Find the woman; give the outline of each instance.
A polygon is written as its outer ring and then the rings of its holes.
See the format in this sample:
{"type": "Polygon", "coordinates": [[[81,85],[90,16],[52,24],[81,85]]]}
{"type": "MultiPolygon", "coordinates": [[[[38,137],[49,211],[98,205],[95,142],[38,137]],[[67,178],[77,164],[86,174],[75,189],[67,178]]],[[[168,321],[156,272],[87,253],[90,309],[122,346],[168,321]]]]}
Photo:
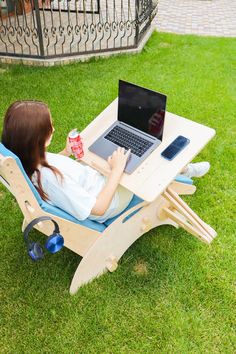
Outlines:
{"type": "MultiPolygon", "coordinates": [[[[108,219],[117,215],[128,206],[133,196],[131,192],[119,185],[130,151],[126,152],[124,148],[119,148],[107,159],[111,169],[110,175],[107,178],[92,168],[74,160],[69,158],[71,154],[71,150],[68,138],[65,149],[58,154],[45,152],[49,145],[53,135],[54,129],[49,108],[45,103],[37,101],[15,101],[8,109],[5,116],[2,137],[2,142],[5,146],[19,157],[27,174],[37,189],[42,198],[52,204],[66,211],[77,219],[82,220],[88,218],[102,223],[108,219]]],[[[185,169],[184,173],[190,177],[204,175],[209,169],[208,163],[199,163],[197,164],[189,164],[185,169]]]]}

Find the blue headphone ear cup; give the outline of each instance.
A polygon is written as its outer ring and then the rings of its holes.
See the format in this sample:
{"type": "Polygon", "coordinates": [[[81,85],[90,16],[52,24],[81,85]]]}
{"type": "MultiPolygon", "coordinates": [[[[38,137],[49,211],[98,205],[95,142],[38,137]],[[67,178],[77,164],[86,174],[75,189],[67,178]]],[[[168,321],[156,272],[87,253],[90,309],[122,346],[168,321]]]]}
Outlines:
{"type": "Polygon", "coordinates": [[[39,260],[43,258],[43,251],[39,243],[37,242],[31,242],[29,245],[28,250],[28,254],[31,258],[31,259],[35,261],[39,260]]]}
{"type": "Polygon", "coordinates": [[[64,245],[64,238],[58,233],[54,233],[50,236],[49,236],[46,242],[45,247],[49,252],[53,254],[59,251],[64,245]]]}

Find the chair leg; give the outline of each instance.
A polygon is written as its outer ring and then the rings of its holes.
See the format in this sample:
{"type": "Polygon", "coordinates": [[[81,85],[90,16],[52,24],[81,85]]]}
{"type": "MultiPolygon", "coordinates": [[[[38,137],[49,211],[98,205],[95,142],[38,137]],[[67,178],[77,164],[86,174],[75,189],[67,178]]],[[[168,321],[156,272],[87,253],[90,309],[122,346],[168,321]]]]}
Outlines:
{"type": "Polygon", "coordinates": [[[168,217],[174,221],[187,231],[198,238],[202,241],[206,243],[210,244],[217,234],[213,228],[212,228],[201,219],[178,195],[171,187],[168,187],[166,191],[163,193],[163,197],[167,200],[167,205],[162,206],[164,207],[160,211],[160,216],[168,217]]]}
{"type": "Polygon", "coordinates": [[[73,277],[70,287],[70,294],[73,295],[76,293],[81,286],[86,284],[93,280],[94,278],[98,277],[107,271],[109,267],[108,262],[111,257],[117,263],[116,257],[110,254],[110,250],[106,250],[106,246],[105,248],[103,244],[102,250],[100,247],[100,242],[95,242],[97,243],[90,248],[92,248],[83,258],[77,268],[73,277]]]}
{"type": "MultiPolygon", "coordinates": [[[[180,216],[179,218],[172,215],[171,210],[169,211],[168,206],[172,203],[164,192],[158,199],[144,207],[136,214],[126,221],[124,222],[125,216],[122,216],[111,224],[92,245],[84,256],[77,268],[73,277],[70,288],[70,294],[75,294],[80,287],[96,278],[108,270],[112,272],[117,269],[118,263],[119,260],[128,248],[140,237],[151,229],[161,225],[171,225],[177,228],[180,226],[184,228],[185,224],[180,216]]],[[[195,186],[174,182],[171,186],[176,198],[178,198],[178,194],[193,194],[197,190],[195,186]]],[[[190,232],[199,235],[199,229],[195,232],[188,223],[186,229],[190,232]]]]}
{"type": "Polygon", "coordinates": [[[90,248],[84,256],[77,268],[73,277],[70,288],[70,293],[75,294],[80,286],[84,285],[108,270],[111,272],[117,269],[118,263],[119,260],[129,247],[140,237],[151,229],[161,225],[171,225],[175,227],[179,227],[177,223],[167,217],[164,219],[160,220],[157,211],[162,203],[162,198],[158,201],[156,201],[142,208],[138,213],[133,216],[126,222],[122,224],[122,220],[117,220],[106,229],[90,248]]]}

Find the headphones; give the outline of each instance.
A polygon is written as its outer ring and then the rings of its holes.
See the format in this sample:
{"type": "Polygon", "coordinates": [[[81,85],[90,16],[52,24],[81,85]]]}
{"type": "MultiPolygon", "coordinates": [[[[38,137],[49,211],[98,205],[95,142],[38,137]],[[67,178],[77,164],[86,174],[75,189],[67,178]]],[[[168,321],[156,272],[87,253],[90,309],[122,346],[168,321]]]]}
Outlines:
{"type": "Polygon", "coordinates": [[[54,229],[53,234],[49,236],[45,244],[45,248],[51,253],[53,254],[57,252],[63,247],[64,243],[64,239],[60,234],[60,232],[58,224],[51,217],[47,216],[41,216],[43,217],[36,218],[28,224],[24,231],[24,238],[27,245],[27,249],[28,253],[32,260],[37,261],[43,258],[44,254],[43,255],[43,250],[39,243],[40,242],[34,242],[29,240],[28,236],[30,231],[32,230],[35,225],[42,221],[48,221],[48,220],[52,221],[54,225],[54,229]]]}

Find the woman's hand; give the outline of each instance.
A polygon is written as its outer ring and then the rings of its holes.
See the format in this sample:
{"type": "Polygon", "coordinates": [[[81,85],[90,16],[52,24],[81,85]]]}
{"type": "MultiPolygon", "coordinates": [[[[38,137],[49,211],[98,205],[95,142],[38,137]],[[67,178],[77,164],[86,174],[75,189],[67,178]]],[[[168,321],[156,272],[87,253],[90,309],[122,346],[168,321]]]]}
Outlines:
{"type": "Polygon", "coordinates": [[[65,156],[69,156],[68,157],[72,155],[73,153],[71,148],[73,144],[71,142],[70,144],[69,138],[69,134],[73,131],[78,130],[75,128],[72,130],[71,130],[67,136],[66,142],[66,146],[65,146],[64,150],[63,150],[59,153],[65,156]]]}
{"type": "MultiPolygon", "coordinates": [[[[66,145],[64,150],[66,151],[67,155],[67,156],[71,156],[73,154],[72,149],[72,145],[69,140],[69,135],[68,133],[66,140],[66,145]]],[[[74,128],[73,130],[75,130],[74,128]]]]}
{"type": "Polygon", "coordinates": [[[114,171],[118,173],[118,174],[122,174],[123,170],[124,171],[126,164],[131,152],[131,150],[129,150],[126,152],[124,148],[118,147],[118,149],[114,151],[112,155],[108,157],[108,162],[113,172],[114,171]]]}

